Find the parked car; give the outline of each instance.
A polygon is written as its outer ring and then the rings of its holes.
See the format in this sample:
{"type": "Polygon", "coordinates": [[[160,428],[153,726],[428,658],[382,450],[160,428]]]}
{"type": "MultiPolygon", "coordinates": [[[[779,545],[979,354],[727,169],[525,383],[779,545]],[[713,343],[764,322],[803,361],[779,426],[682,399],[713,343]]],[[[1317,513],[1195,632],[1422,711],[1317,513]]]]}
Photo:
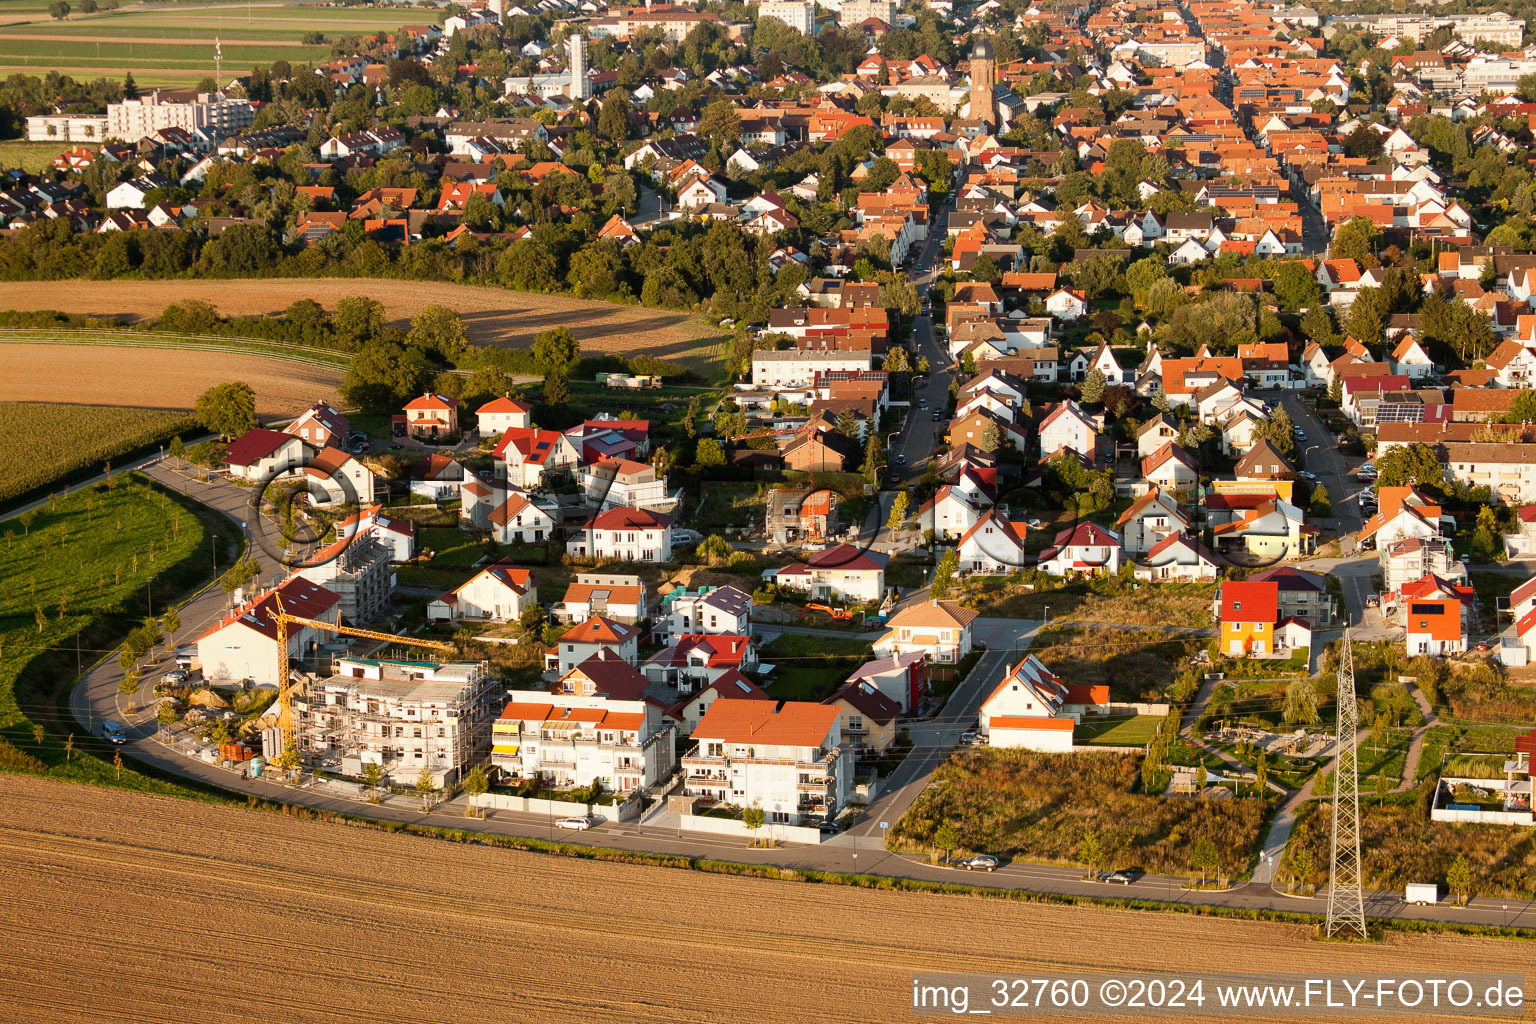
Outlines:
{"type": "Polygon", "coordinates": [[[1301,470],[1298,475],[1307,480],[1314,481],[1318,479],[1316,475],[1309,471],[1301,470]]]}
{"type": "Polygon", "coordinates": [[[818,823],[817,827],[820,834],[825,836],[838,834],[842,829],[838,822],[834,820],[825,820],[818,823]]]}
{"type": "Polygon", "coordinates": [[[898,465],[905,464],[905,457],[904,453],[898,453],[895,460],[898,465]]]}
{"type": "Polygon", "coordinates": [[[562,829],[577,830],[586,830],[592,828],[595,823],[590,816],[583,815],[563,818],[557,821],[556,825],[562,829]]]}
{"type": "Polygon", "coordinates": [[[686,545],[697,543],[702,541],[703,537],[701,533],[695,530],[686,528],[674,529],[672,532],[672,538],[675,544],[686,545]]]}
{"type": "Polygon", "coordinates": [[[1026,527],[1032,529],[1042,529],[1044,525],[1040,519],[1031,519],[1026,520],[1026,527]]]}
{"type": "Polygon", "coordinates": [[[1108,883],[1127,885],[1131,884],[1135,879],[1134,873],[1129,871],[1121,870],[1108,873],[1102,876],[1102,880],[1108,883]]]}
{"type": "Polygon", "coordinates": [[[926,397],[919,397],[919,408],[926,408],[928,403],[926,397]]]}
{"type": "Polygon", "coordinates": [[[1488,642],[1478,642],[1475,646],[1474,650],[1477,652],[1486,652],[1490,649],[1488,642]]]}
{"type": "Polygon", "coordinates": [[[935,410],[932,414],[932,420],[935,422],[940,422],[942,419],[942,415],[939,411],[935,410]]]}
{"type": "Polygon", "coordinates": [[[1304,442],[1308,440],[1307,434],[1299,428],[1294,431],[1294,438],[1295,440],[1304,442]]]}
{"type": "Polygon", "coordinates": [[[995,871],[999,864],[998,858],[988,855],[976,855],[959,862],[959,866],[969,870],[984,870],[990,872],[995,871]]]}
{"type": "Polygon", "coordinates": [[[1356,473],[1355,479],[1359,482],[1366,483],[1375,481],[1377,478],[1376,474],[1363,471],[1356,473]]]}
{"type": "Polygon", "coordinates": [[[166,673],[162,678],[162,682],[168,685],[179,685],[185,682],[188,678],[188,672],[182,668],[177,668],[166,673]]]}
{"type": "Polygon", "coordinates": [[[126,732],[121,724],[113,720],[107,720],[102,723],[101,730],[102,738],[115,745],[125,744],[127,740],[126,732]]]}

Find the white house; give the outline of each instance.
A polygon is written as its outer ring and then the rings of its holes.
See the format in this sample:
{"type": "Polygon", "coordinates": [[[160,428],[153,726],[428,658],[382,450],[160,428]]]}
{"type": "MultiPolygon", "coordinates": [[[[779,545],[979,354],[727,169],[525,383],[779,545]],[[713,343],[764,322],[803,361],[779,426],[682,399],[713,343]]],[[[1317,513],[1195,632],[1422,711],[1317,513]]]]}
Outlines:
{"type": "Polygon", "coordinates": [[[197,656],[204,679],[211,683],[227,683],[248,680],[259,686],[278,686],[284,666],[294,659],[304,660],[315,655],[318,644],[334,639],[334,633],[291,622],[287,631],[287,649],[280,661],[277,641],[278,633],[275,615],[279,596],[284,611],[291,615],[334,624],[338,621],[340,597],[323,586],[296,577],[231,611],[196,640],[197,656]]]}
{"type": "Polygon", "coordinates": [[[560,601],[552,606],[552,611],[557,619],[564,622],[585,620],[597,614],[627,624],[633,624],[650,615],[647,588],[641,577],[630,574],[596,572],[592,573],[577,573],[560,601]]]}
{"type": "Polygon", "coordinates": [[[995,509],[988,509],[971,529],[962,536],[957,551],[962,571],[986,573],[1008,573],[1023,568],[1028,561],[1025,545],[1026,523],[1013,522],[995,509]]]}
{"type": "Polygon", "coordinates": [[[885,594],[884,571],[889,556],[877,551],[862,551],[845,543],[813,554],[805,563],[794,563],[776,570],[765,570],[764,578],[778,586],[806,594],[813,600],[831,600],[851,602],[879,601],[885,594]]]}
{"type": "Polygon", "coordinates": [[[1177,492],[1192,492],[1199,483],[1199,472],[1193,458],[1185,450],[1175,443],[1169,442],[1141,462],[1142,478],[1154,487],[1177,492]]]}
{"type": "Polygon", "coordinates": [[[1123,549],[1127,555],[1138,555],[1149,551],[1167,537],[1188,530],[1190,523],[1179,503],[1161,488],[1154,486],[1134,502],[1117,520],[1116,525],[1121,532],[1123,549]]]}
{"type": "Polygon", "coordinates": [[[1099,433],[1095,421],[1087,415],[1075,401],[1068,400],[1054,405],[1040,423],[1038,430],[1042,455],[1047,455],[1063,449],[1070,449],[1085,457],[1091,464],[1096,461],[1099,438],[1099,433]]]}
{"type": "Polygon", "coordinates": [[[672,516],[635,508],[621,507],[601,512],[595,515],[573,535],[568,545],[568,553],[576,557],[636,562],[666,562],[672,558],[672,516]]]}
{"type": "Polygon", "coordinates": [[[654,466],[621,458],[606,458],[582,470],[581,481],[588,506],[602,510],[620,507],[645,509],[669,506],[666,476],[658,476],[654,466]]]}
{"type": "Polygon", "coordinates": [[[1149,550],[1144,563],[1136,563],[1134,573],[1137,579],[1150,580],[1176,579],[1202,581],[1214,581],[1218,573],[1218,566],[1213,556],[1205,546],[1185,533],[1175,533],[1165,537],[1149,550]]]}
{"type": "Polygon", "coordinates": [[[978,713],[980,735],[990,747],[1017,748],[1051,752],[1071,752],[1077,718],[1066,710],[1069,694],[1067,685],[1051,672],[1033,655],[1028,655],[1010,670],[981,704],[978,713]]]}
{"type": "Polygon", "coordinates": [[[665,594],[657,621],[653,628],[653,638],[664,643],[686,634],[728,634],[751,635],[753,600],[752,595],[734,586],[718,586],[691,591],[681,586],[665,594]]]}
{"type": "Polygon", "coordinates": [[[1071,321],[1086,315],[1088,308],[1087,300],[1082,294],[1069,288],[1062,287],[1055,290],[1045,301],[1045,307],[1048,313],[1057,319],[1071,321]]]}
{"type": "Polygon", "coordinates": [[[1090,522],[1082,522],[1059,533],[1051,546],[1040,552],[1039,569],[1055,576],[1088,575],[1112,575],[1118,572],[1122,556],[1121,538],[1113,532],[1090,522]]]}
{"type": "Polygon", "coordinates": [[[315,447],[296,435],[282,431],[254,428],[227,445],[225,459],[228,473],[232,478],[250,482],[265,481],[302,465],[312,456],[315,447]]]}
{"type": "Polygon", "coordinates": [[[525,609],[537,603],[537,588],[531,578],[530,571],[503,560],[483,569],[465,583],[429,602],[426,612],[428,620],[440,621],[483,620],[504,622],[518,619],[525,609]]]}
{"type": "Polygon", "coordinates": [[[931,530],[936,538],[947,541],[960,538],[976,524],[989,503],[984,498],[948,484],[941,486],[932,498],[918,509],[917,520],[920,528],[926,531],[931,530]]]}
{"type": "Polygon", "coordinates": [[[546,654],[545,667],[547,672],[552,670],[558,678],[588,659],[594,657],[615,658],[634,666],[638,659],[638,646],[640,631],[637,626],[618,622],[603,615],[595,615],[561,635],[546,654]]]}
{"type": "Polygon", "coordinates": [[[558,471],[575,467],[580,461],[580,453],[568,437],[558,431],[516,427],[508,427],[493,451],[494,456],[504,466],[505,478],[508,485],[532,490],[546,485],[548,477],[558,471]]]}
{"type": "Polygon", "coordinates": [[[647,658],[638,668],[650,682],[673,687],[679,693],[687,693],[714,682],[727,672],[751,671],[757,665],[757,652],[750,636],[727,634],[684,634],[673,639],[666,647],[647,658]]]}
{"type": "Polygon", "coordinates": [[[834,818],[846,804],[851,788],[851,755],[841,744],[841,709],[837,706],[807,702],[742,699],[714,701],[692,732],[697,746],[681,760],[685,794],[726,805],[761,809],[769,823],[799,824],[809,816],[834,818]]]}
{"type": "Polygon", "coordinates": [[[510,429],[527,429],[531,427],[531,405],[504,396],[490,401],[480,407],[476,410],[477,430],[482,438],[492,437],[501,434],[510,429]]]}
{"type": "Polygon", "coordinates": [[[371,536],[387,549],[393,562],[406,562],[415,556],[416,523],[384,514],[380,506],[375,505],[361,509],[336,524],[337,536],[343,539],[359,533],[371,536]]]}
{"type": "Polygon", "coordinates": [[[489,513],[489,529],[493,538],[500,544],[542,544],[554,536],[557,522],[550,511],[533,502],[529,495],[520,491],[507,491],[504,500],[489,513]]]}

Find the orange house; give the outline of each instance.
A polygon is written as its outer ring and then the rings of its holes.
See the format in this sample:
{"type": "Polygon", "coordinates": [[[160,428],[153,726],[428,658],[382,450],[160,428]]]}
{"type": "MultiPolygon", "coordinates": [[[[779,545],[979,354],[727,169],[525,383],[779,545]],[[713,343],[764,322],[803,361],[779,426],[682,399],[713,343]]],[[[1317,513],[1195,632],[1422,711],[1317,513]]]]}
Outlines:
{"type": "Polygon", "coordinates": [[[1278,582],[1227,581],[1222,584],[1218,602],[1220,614],[1219,652],[1236,657],[1273,654],[1276,646],[1275,630],[1278,617],[1278,582]]]}

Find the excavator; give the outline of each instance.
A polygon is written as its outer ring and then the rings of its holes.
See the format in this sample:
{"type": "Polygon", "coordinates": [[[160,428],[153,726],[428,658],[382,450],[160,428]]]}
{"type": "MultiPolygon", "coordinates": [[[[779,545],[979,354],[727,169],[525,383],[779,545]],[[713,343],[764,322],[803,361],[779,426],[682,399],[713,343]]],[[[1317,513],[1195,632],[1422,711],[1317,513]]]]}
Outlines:
{"type": "Polygon", "coordinates": [[[841,609],[818,603],[812,603],[805,605],[799,618],[803,619],[806,614],[812,611],[820,611],[826,613],[835,621],[851,620],[855,615],[851,609],[841,609]]]}

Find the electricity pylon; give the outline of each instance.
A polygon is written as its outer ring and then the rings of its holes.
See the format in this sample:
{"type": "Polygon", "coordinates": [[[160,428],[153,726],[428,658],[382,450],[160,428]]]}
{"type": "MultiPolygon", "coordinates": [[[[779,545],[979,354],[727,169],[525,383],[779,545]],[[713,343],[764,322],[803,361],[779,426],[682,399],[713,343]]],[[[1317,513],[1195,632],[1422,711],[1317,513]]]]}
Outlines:
{"type": "Polygon", "coordinates": [[[1326,935],[1357,933],[1360,938],[1367,938],[1363,904],[1358,795],[1357,714],[1350,633],[1346,626],[1342,642],[1337,677],[1337,701],[1336,742],[1338,753],[1334,777],[1330,878],[1326,926],[1326,935]]]}

